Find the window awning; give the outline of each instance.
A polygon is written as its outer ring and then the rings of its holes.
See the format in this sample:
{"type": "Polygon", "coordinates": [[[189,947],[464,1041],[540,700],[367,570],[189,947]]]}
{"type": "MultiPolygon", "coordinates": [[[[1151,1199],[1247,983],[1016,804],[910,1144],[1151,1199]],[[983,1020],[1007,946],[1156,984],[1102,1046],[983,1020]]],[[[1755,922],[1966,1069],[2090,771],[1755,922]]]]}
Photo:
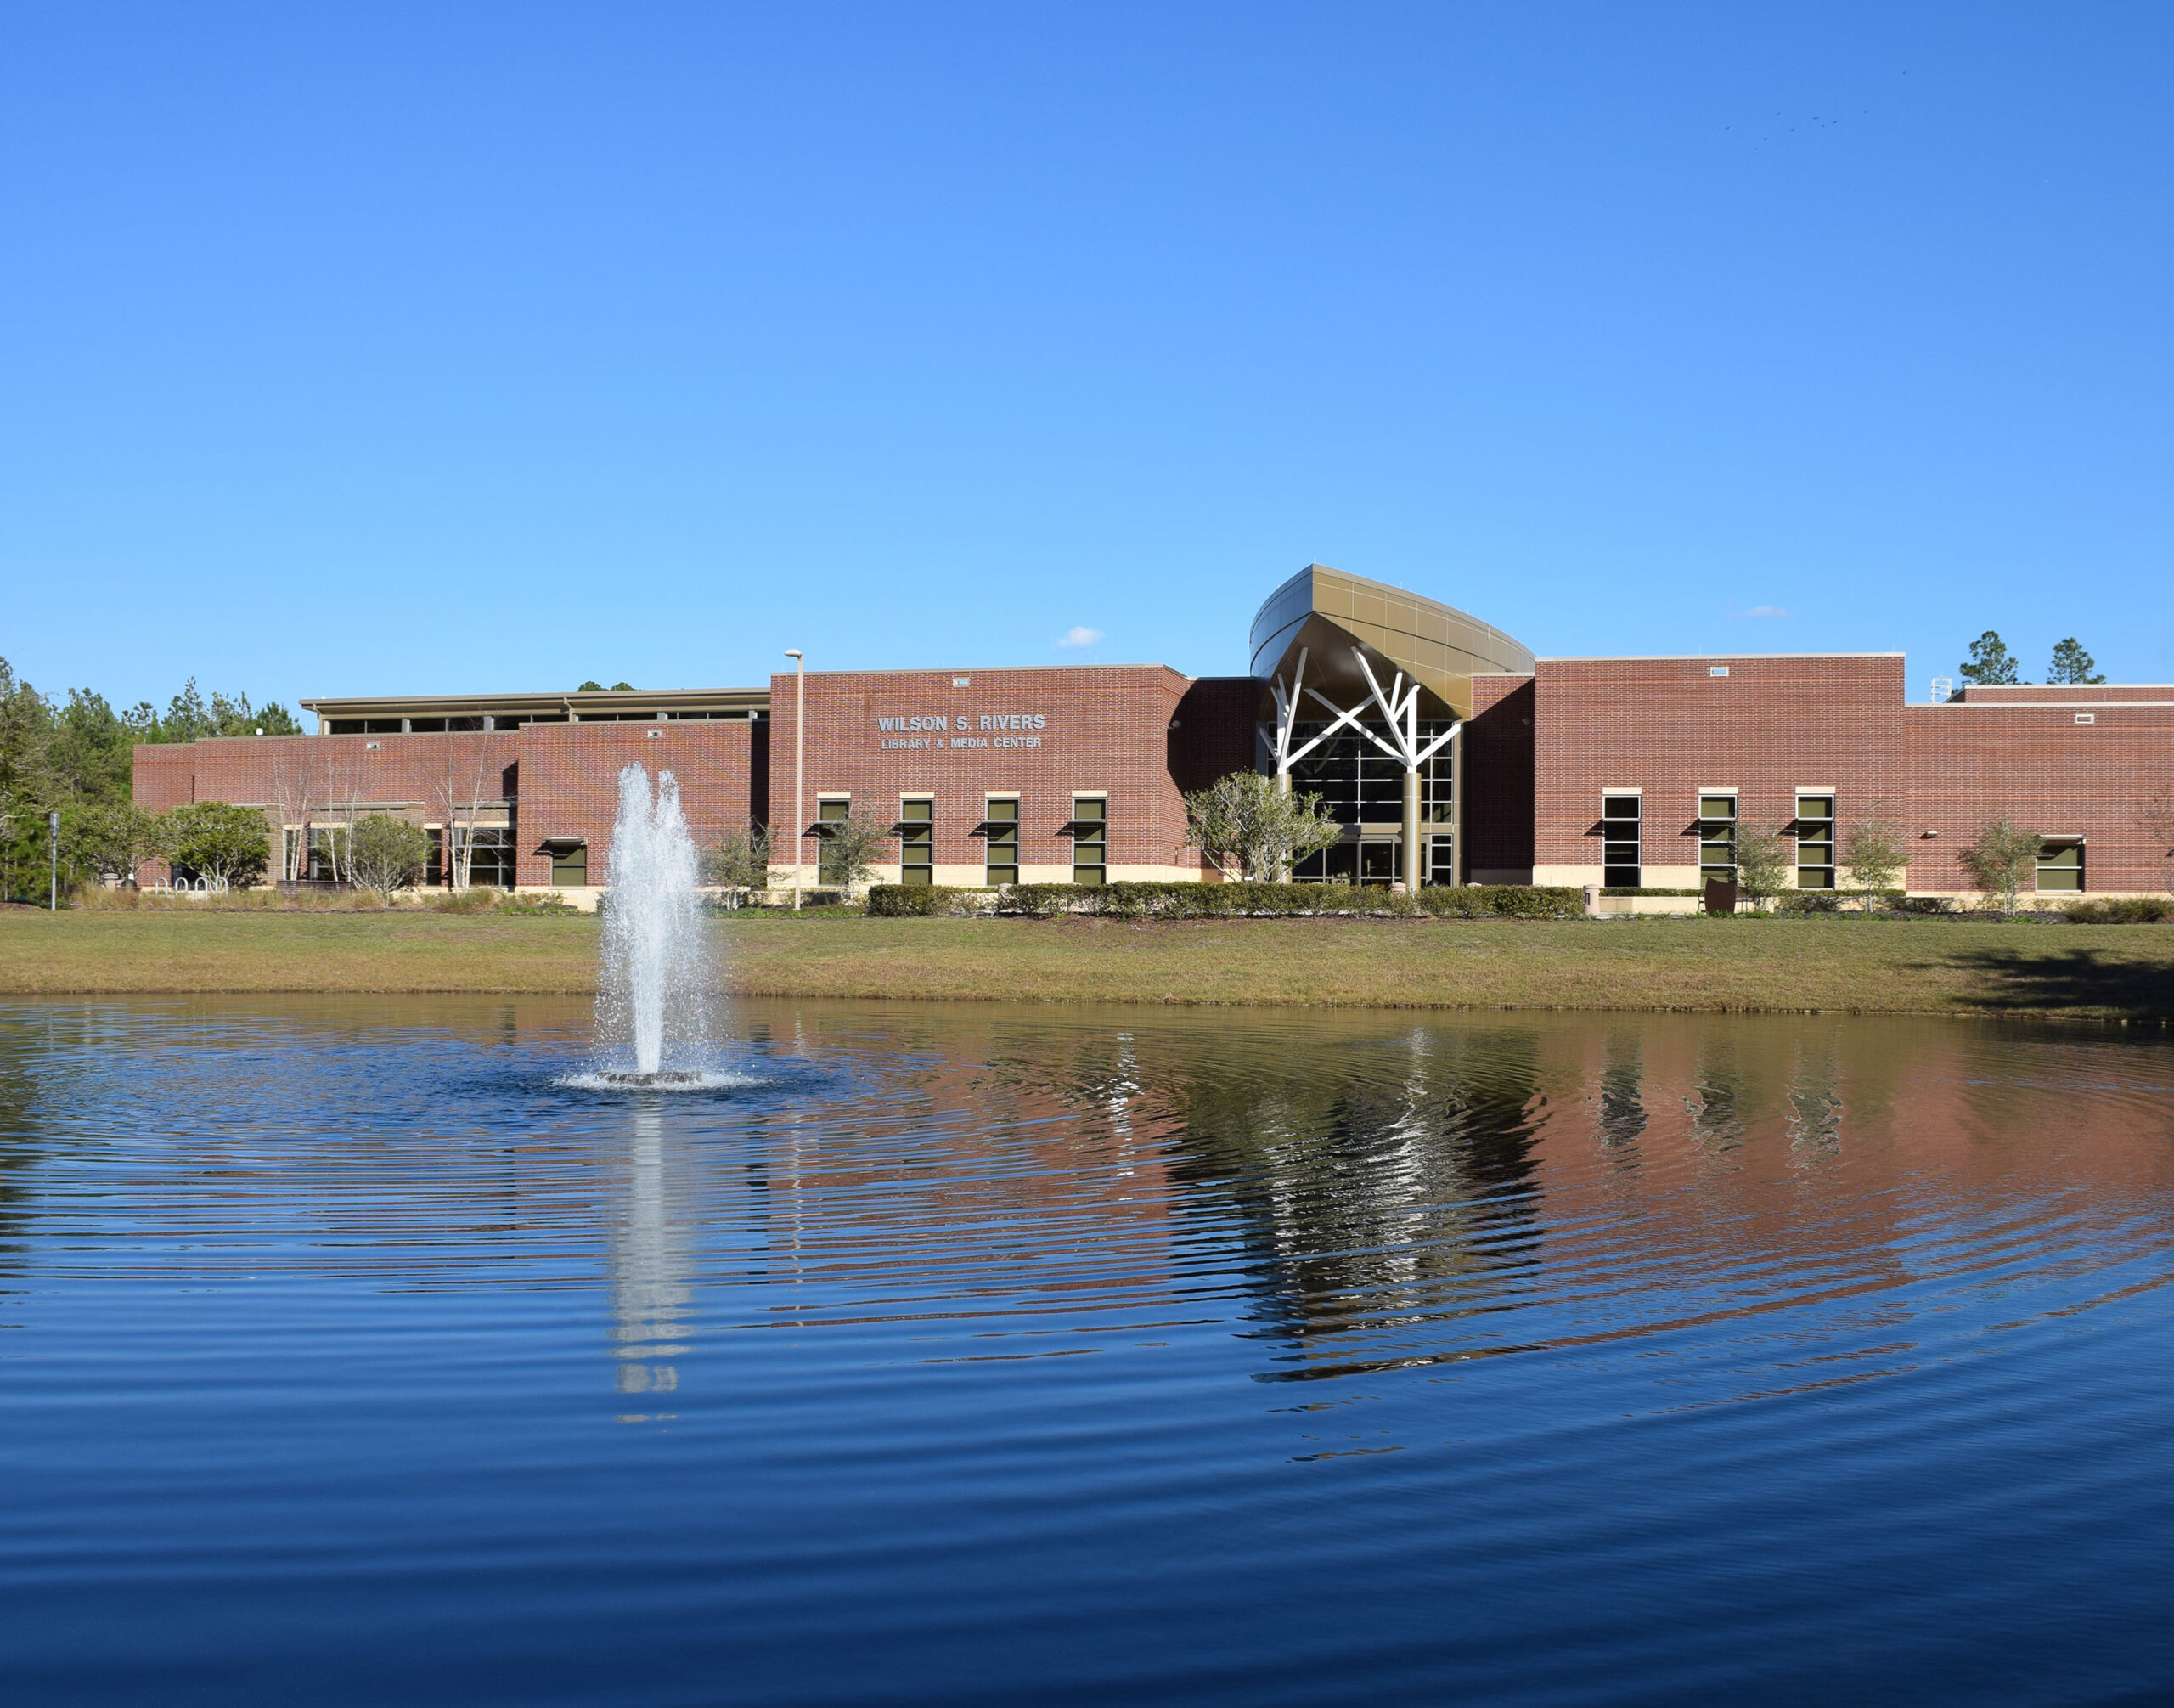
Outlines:
{"type": "Polygon", "coordinates": [[[1022,827],[1019,820],[984,820],[975,825],[968,832],[969,836],[1002,838],[1007,834],[1016,834],[1022,827]]]}
{"type": "Polygon", "coordinates": [[[1058,827],[1057,834],[1095,839],[1107,832],[1109,821],[1106,819],[1095,819],[1090,820],[1074,819],[1067,820],[1058,827]]]}
{"type": "Polygon", "coordinates": [[[896,837],[926,831],[932,833],[935,827],[933,821],[929,820],[901,820],[890,826],[886,833],[890,836],[896,837]]]}

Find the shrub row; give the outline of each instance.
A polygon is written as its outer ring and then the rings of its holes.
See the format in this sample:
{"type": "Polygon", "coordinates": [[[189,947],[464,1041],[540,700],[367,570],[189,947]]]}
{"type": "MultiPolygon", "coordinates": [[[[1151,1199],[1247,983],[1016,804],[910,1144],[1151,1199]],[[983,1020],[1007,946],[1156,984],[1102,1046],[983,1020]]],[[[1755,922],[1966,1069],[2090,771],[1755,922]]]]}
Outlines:
{"type": "Polygon", "coordinates": [[[994,899],[994,891],[927,885],[876,884],[867,890],[866,912],[875,917],[941,916],[986,911],[994,899]]]}
{"type": "Polygon", "coordinates": [[[995,912],[1032,917],[1050,917],[1066,912],[1106,917],[1179,919],[1358,915],[1401,916],[1546,918],[1575,917],[1583,914],[1582,892],[1574,888],[1504,885],[1426,888],[1414,896],[1355,885],[1252,882],[1121,882],[1092,888],[1062,884],[1015,884],[994,894],[931,886],[875,885],[869,893],[868,912],[881,916],[923,916],[985,910],[993,900],[995,912]]]}
{"type": "Polygon", "coordinates": [[[2153,896],[2132,896],[2078,900],[2064,904],[2060,910],[2070,922],[2076,923],[2158,923],[2174,918],[2174,899],[2153,896]]]}

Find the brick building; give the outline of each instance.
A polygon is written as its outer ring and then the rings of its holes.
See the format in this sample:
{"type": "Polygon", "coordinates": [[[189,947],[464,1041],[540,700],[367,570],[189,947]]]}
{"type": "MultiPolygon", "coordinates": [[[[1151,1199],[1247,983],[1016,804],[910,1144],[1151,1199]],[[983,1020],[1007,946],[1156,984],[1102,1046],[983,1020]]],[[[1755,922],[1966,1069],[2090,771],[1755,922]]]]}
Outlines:
{"type": "Polygon", "coordinates": [[[2174,776],[2174,686],[1967,688],[1938,704],[1908,704],[1901,654],[1540,659],[1481,620],[1413,594],[1313,565],[1276,588],[1254,617],[1246,675],[1194,679],[1161,665],[789,674],[756,688],[303,702],[318,733],[137,748],[136,799],[153,810],[208,798],[262,807],[274,873],[322,871],[327,838],[359,813],[403,815],[431,833],[431,882],[450,882],[458,848],[476,882],[563,892],[584,903],[607,884],[616,774],[630,761],[673,773],[698,837],[767,826],[788,883],[796,838],[805,884],[825,882],[825,826],[855,813],[885,827],[881,878],[950,885],[1214,877],[1186,843],[1182,792],[1248,769],[1324,800],[1343,836],[1298,876],[1383,882],[1539,882],[1687,892],[1732,870],[1735,836],[1750,825],[1780,831],[1801,888],[1847,887],[1841,853],[1850,826],[1877,818],[1904,834],[1913,893],[1967,893],[1957,854],[1988,819],[2004,815],[2042,837],[2039,888],[2054,893],[2163,889],[2171,843],[2163,811],[2174,776]]]}

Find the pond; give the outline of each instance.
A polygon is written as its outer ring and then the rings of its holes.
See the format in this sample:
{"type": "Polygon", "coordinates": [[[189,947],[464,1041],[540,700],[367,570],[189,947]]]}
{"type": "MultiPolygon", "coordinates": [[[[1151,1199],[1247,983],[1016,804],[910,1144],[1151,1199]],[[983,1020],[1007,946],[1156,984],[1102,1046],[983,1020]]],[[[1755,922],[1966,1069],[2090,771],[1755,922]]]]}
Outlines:
{"type": "Polygon", "coordinates": [[[2174,1049],[2160,1035],[1891,1020],[742,1003],[712,1085],[670,1093],[586,1090],[587,1006],[556,1000],[199,1000],[0,1007],[0,1679],[14,1701],[414,1703],[1579,1702],[1704,1699],[2082,1701],[2174,1689],[2174,1049]]]}

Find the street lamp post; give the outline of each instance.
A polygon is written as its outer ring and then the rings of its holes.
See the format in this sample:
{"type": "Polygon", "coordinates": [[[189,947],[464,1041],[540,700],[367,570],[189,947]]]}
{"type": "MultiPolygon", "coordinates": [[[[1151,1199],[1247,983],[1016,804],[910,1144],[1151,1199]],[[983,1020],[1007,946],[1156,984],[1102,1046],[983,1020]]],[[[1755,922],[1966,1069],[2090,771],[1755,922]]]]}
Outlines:
{"type": "Polygon", "coordinates": [[[60,814],[57,809],[48,813],[50,849],[49,911],[57,912],[57,854],[60,814]]]}
{"type": "Polygon", "coordinates": [[[802,909],[802,868],[804,793],[804,659],[800,649],[787,649],[785,655],[796,660],[795,767],[793,893],[793,910],[802,909]]]}

